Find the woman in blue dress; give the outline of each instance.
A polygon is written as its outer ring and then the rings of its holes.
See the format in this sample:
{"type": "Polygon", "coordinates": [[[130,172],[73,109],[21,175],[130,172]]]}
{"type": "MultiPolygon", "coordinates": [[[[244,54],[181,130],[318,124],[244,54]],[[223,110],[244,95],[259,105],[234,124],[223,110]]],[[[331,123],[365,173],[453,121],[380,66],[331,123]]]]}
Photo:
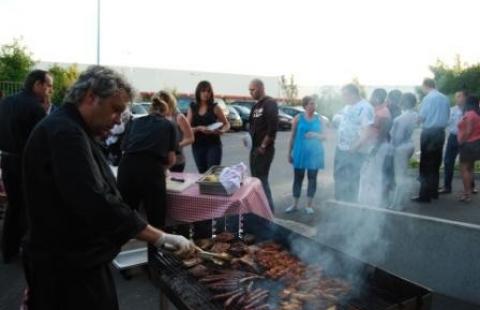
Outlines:
{"type": "Polygon", "coordinates": [[[324,168],[324,150],[322,142],[325,138],[325,127],[319,115],[315,113],[316,106],[314,98],[310,96],[307,96],[302,99],[302,104],[306,112],[298,114],[293,121],[292,130],[289,144],[288,161],[294,166],[294,175],[293,192],[294,204],[286,209],[287,214],[298,210],[298,202],[300,197],[303,180],[305,175],[305,171],[307,171],[308,184],[307,191],[307,206],[304,211],[308,214],[314,213],[312,204],[316,189],[316,182],[318,170],[324,168]]]}

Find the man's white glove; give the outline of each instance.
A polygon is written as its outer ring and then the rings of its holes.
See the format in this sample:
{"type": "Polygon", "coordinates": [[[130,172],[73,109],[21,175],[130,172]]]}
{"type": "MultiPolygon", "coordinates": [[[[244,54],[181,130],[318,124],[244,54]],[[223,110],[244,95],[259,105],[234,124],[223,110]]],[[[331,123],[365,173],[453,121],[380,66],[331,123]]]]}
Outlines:
{"type": "Polygon", "coordinates": [[[179,256],[187,256],[191,254],[195,251],[195,246],[193,242],[180,235],[169,234],[163,232],[154,245],[158,248],[163,246],[167,247],[171,246],[176,249],[175,254],[179,256]]]}

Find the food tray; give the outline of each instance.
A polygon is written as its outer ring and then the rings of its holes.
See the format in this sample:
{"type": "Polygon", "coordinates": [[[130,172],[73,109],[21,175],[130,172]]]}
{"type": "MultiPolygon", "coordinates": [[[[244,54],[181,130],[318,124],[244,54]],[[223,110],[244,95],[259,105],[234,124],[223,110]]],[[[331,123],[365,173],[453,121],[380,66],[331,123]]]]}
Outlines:
{"type": "Polygon", "coordinates": [[[212,166],[197,182],[199,185],[199,190],[201,194],[231,196],[235,191],[233,190],[229,191],[218,181],[213,182],[208,180],[209,176],[212,175],[219,177],[222,171],[226,167],[222,166],[212,166]]]}
{"type": "Polygon", "coordinates": [[[121,251],[113,261],[113,265],[119,270],[123,270],[129,268],[143,265],[147,263],[148,259],[147,251],[147,247],[144,247],[135,249],[131,250],[121,251]]]}

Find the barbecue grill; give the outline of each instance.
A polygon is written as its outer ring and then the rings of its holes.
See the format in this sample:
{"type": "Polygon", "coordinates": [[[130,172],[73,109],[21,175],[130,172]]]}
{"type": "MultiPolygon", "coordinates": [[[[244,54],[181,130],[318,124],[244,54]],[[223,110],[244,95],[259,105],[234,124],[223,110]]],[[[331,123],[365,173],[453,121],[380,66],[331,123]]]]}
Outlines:
{"type": "MultiPolygon", "coordinates": [[[[196,239],[212,237],[216,234],[225,231],[231,232],[241,239],[245,233],[255,234],[256,243],[264,241],[276,241],[308,264],[318,263],[325,267],[326,275],[342,279],[351,284],[351,291],[338,302],[336,309],[361,310],[393,310],[430,309],[432,296],[429,290],[416,284],[358,260],[341,252],[321,244],[314,240],[303,236],[254,214],[243,214],[230,216],[209,221],[203,221],[169,227],[167,231],[181,234],[187,237],[196,239]]],[[[179,310],[217,310],[224,309],[223,304],[211,301],[213,293],[191,275],[181,261],[169,252],[150,247],[148,252],[150,269],[154,283],[158,285],[162,291],[179,310]]],[[[271,285],[272,297],[277,288],[271,285]]],[[[275,308],[273,300],[272,309],[275,308]]]]}

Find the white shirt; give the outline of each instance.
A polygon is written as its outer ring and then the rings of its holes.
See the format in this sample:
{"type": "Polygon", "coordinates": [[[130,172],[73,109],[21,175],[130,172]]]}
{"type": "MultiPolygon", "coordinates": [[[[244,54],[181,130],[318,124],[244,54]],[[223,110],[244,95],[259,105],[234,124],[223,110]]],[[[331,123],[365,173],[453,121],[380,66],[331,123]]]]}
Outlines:
{"type": "Polygon", "coordinates": [[[351,149],[355,142],[357,142],[360,137],[362,130],[374,123],[374,108],[369,102],[364,99],[352,105],[346,105],[338,114],[335,118],[339,121],[339,125],[337,135],[337,146],[340,150],[347,151],[351,149]]]}
{"type": "Polygon", "coordinates": [[[448,132],[451,134],[457,135],[458,133],[458,124],[462,118],[463,117],[463,113],[462,109],[457,106],[455,106],[450,109],[450,114],[448,126],[448,132]]]}

